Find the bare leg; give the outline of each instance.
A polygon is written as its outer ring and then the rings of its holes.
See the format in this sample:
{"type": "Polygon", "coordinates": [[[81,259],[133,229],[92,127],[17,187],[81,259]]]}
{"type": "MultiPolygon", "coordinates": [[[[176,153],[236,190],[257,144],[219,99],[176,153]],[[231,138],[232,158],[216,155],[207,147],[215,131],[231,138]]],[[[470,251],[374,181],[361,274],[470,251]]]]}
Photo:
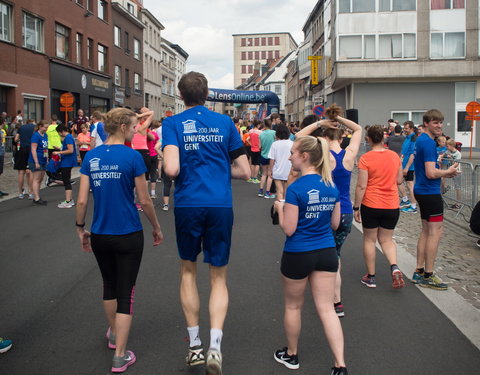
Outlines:
{"type": "Polygon", "coordinates": [[[413,190],[414,188],[414,182],[412,181],[407,181],[406,183],[408,188],[409,194],[409,198],[412,204],[417,204],[417,202],[415,198],[413,190]]]}
{"type": "Polygon", "coordinates": [[[443,232],[443,222],[427,222],[428,232],[428,238],[425,245],[425,272],[434,272],[434,265],[436,257],[441,236],[443,232]]]}
{"type": "Polygon", "coordinates": [[[105,313],[109,326],[110,327],[113,334],[115,334],[116,327],[115,326],[115,320],[117,308],[117,301],[116,299],[114,300],[105,300],[103,301],[103,305],[105,313]]]}
{"type": "Polygon", "coordinates": [[[342,328],[338,317],[335,312],[333,305],[336,273],[330,272],[324,272],[314,271],[310,276],[310,282],[313,296],[316,308],[324,329],[325,334],[334,357],[335,363],[335,367],[345,367],[344,352],[344,341],[342,328]]]}
{"type": "Polygon", "coordinates": [[[261,189],[265,189],[262,191],[266,191],[266,185],[268,174],[268,165],[262,165],[261,167],[262,171],[262,175],[261,177],[260,184],[259,188],[261,189]]]}
{"type": "Polygon", "coordinates": [[[420,269],[425,267],[425,254],[426,242],[428,239],[428,228],[427,221],[422,219],[422,229],[417,244],[417,266],[416,264],[417,269],[420,269]]]}
{"type": "Polygon", "coordinates": [[[393,264],[397,264],[397,250],[395,242],[393,240],[393,234],[394,230],[387,229],[379,227],[378,230],[378,240],[385,256],[391,265],[393,264]]]}
{"type": "Polygon", "coordinates": [[[211,328],[216,328],[222,330],[227,313],[229,300],[228,290],[226,281],[227,275],[227,266],[217,267],[210,265],[210,276],[211,290],[209,304],[210,324],[211,328]]]}
{"type": "Polygon", "coordinates": [[[339,258],[339,265],[338,270],[336,274],[335,290],[334,297],[334,303],[337,303],[341,301],[341,262],[339,258]]]}
{"type": "Polygon", "coordinates": [[[284,200],[285,182],[286,181],[278,180],[274,180],[277,191],[276,194],[278,195],[276,196],[277,200],[284,200]]]}
{"type": "Polygon", "coordinates": [[[370,228],[363,228],[364,234],[364,249],[363,249],[365,265],[369,274],[374,275],[375,273],[376,246],[378,228],[368,229],[370,228]]]}
{"type": "Polygon", "coordinates": [[[18,170],[18,188],[19,194],[23,194],[24,179],[26,172],[25,170],[18,170]]]}
{"type": "Polygon", "coordinates": [[[197,263],[185,260],[181,260],[181,266],[180,297],[183,311],[186,319],[187,327],[193,327],[199,325],[199,319],[200,301],[196,281],[197,270],[196,269],[196,264],[197,263]]]}
{"type": "Polygon", "coordinates": [[[129,333],[132,321],[132,315],[120,313],[116,313],[115,318],[115,328],[116,342],[115,340],[116,345],[115,356],[124,356],[129,335],[129,333]]]}
{"type": "MultiPolygon", "coordinates": [[[[301,329],[301,314],[304,301],[304,294],[308,279],[306,278],[299,280],[290,279],[282,276],[283,285],[285,302],[284,325],[287,341],[288,355],[297,354],[298,346],[298,341],[301,329]]],[[[332,309],[333,307],[333,301],[332,303],[332,309]]]]}

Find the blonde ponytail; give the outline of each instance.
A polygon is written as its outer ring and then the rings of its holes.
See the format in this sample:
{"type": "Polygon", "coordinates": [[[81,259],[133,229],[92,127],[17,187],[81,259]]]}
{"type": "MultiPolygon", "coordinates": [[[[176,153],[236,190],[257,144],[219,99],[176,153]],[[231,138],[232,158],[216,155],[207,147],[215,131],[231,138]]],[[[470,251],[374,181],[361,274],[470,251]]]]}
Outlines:
{"type": "Polygon", "coordinates": [[[314,166],[318,174],[320,175],[327,186],[334,185],[332,177],[332,170],[329,157],[329,148],[326,140],[320,137],[305,136],[299,138],[294,142],[298,144],[297,150],[301,153],[305,152],[309,154],[310,158],[310,162],[312,166],[314,166]]]}

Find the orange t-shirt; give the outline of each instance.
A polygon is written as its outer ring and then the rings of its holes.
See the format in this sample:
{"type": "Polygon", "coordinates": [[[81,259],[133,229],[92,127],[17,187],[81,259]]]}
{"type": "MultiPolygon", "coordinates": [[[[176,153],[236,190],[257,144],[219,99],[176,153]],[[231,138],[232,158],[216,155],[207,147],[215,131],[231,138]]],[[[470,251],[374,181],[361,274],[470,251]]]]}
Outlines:
{"type": "Polygon", "coordinates": [[[360,158],[358,168],[367,171],[368,175],[368,180],[367,185],[363,199],[362,204],[370,208],[385,209],[394,209],[399,208],[398,188],[397,181],[398,172],[401,167],[401,162],[399,157],[394,151],[388,150],[380,151],[369,151],[360,158]]]}

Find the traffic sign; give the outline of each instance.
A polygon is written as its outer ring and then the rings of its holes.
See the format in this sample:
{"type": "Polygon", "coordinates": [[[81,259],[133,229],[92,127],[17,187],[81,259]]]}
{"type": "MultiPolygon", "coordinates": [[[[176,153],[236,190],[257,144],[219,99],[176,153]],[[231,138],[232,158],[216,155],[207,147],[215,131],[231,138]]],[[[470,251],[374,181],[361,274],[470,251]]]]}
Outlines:
{"type": "Polygon", "coordinates": [[[468,117],[475,117],[476,119],[480,119],[480,103],[473,101],[471,102],[469,102],[466,106],[466,111],[468,115],[471,115],[468,117]]]}
{"type": "Polygon", "coordinates": [[[323,105],[318,105],[313,108],[313,114],[314,114],[320,117],[324,115],[325,109],[323,105]]]}
{"type": "Polygon", "coordinates": [[[74,95],[70,93],[65,93],[60,96],[60,104],[64,107],[70,107],[75,101],[74,95]]]}
{"type": "Polygon", "coordinates": [[[60,107],[60,109],[59,110],[63,112],[70,112],[74,111],[74,108],[72,107],[60,107]]]}

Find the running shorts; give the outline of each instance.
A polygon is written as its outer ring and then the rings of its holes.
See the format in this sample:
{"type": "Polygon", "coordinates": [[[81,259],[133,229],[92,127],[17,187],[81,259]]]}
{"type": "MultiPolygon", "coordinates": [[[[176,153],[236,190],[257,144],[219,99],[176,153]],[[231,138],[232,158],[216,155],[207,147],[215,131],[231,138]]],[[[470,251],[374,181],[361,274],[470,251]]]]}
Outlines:
{"type": "Polygon", "coordinates": [[[338,271],[338,258],[336,249],[332,247],[333,248],[326,248],[304,252],[283,252],[281,263],[281,271],[282,275],[290,279],[294,279],[299,280],[307,277],[314,271],[334,272],[334,273],[338,271]]]}
{"type": "Polygon", "coordinates": [[[233,209],[220,207],[174,207],[176,236],[179,255],[182,260],[187,260],[195,262],[199,253],[203,250],[204,256],[204,262],[217,267],[221,267],[227,265],[229,260],[233,222],[233,209]]]}
{"type": "Polygon", "coordinates": [[[251,164],[254,165],[260,165],[261,163],[261,153],[260,151],[256,152],[251,151],[251,164]]]}
{"type": "Polygon", "coordinates": [[[371,208],[366,206],[362,204],[360,209],[361,213],[362,226],[365,228],[370,229],[381,227],[381,228],[393,230],[398,222],[400,212],[399,208],[393,209],[385,209],[371,208]]]}
{"type": "Polygon", "coordinates": [[[421,219],[430,222],[443,222],[443,203],[441,195],[437,194],[427,195],[420,195],[414,194],[416,200],[417,200],[420,212],[421,219]]]}
{"type": "Polygon", "coordinates": [[[17,170],[26,170],[28,165],[28,160],[31,149],[30,147],[22,147],[15,153],[14,160],[14,169],[17,170]]]}
{"type": "Polygon", "coordinates": [[[270,159],[262,157],[261,155],[260,157],[260,164],[263,165],[268,165],[270,163],[270,159]]]}
{"type": "Polygon", "coordinates": [[[414,181],[414,172],[413,170],[409,170],[406,175],[405,177],[405,181],[414,181]]]}

